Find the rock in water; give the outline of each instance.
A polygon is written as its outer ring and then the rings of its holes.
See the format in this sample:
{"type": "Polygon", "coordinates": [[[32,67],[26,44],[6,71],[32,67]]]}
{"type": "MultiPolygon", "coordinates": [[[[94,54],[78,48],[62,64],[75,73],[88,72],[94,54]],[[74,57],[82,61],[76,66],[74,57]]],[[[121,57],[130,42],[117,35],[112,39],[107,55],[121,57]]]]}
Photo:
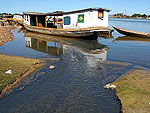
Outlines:
{"type": "Polygon", "coordinates": [[[103,87],[105,88],[114,90],[116,87],[117,86],[113,85],[108,84],[103,87]]]}
{"type": "Polygon", "coordinates": [[[55,66],[52,65],[48,68],[52,69],[55,69],[55,66]]]}

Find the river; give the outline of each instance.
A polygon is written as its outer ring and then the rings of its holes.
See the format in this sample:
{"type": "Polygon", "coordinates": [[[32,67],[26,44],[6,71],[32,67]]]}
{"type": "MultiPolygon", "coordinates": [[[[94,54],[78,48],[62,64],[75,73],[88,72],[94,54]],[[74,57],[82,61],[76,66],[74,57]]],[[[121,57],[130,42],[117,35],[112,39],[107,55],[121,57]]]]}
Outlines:
{"type": "MultiPolygon", "coordinates": [[[[125,37],[114,31],[112,38],[108,38],[100,37],[96,41],[78,39],[64,38],[44,35],[28,32],[24,33],[16,29],[12,30],[15,40],[8,43],[0,47],[0,51],[5,54],[28,57],[37,58],[61,58],[58,62],[47,61],[46,65],[41,68],[35,72],[32,73],[27,77],[17,86],[11,91],[3,95],[3,96],[0,100],[0,113],[51,113],[55,112],[60,113],[114,113],[120,113],[120,104],[113,91],[103,88],[103,86],[117,79],[122,75],[132,69],[136,66],[140,66],[146,68],[150,68],[150,52],[147,51],[150,49],[150,41],[126,40],[116,40],[120,37],[125,37]],[[50,70],[49,67],[52,63],[55,67],[55,70],[50,70]]],[[[122,19],[109,19],[109,27],[114,26],[132,30],[143,31],[148,32],[149,26],[150,21],[146,20],[122,19]],[[145,27],[139,27],[143,25],[145,27]]]]}

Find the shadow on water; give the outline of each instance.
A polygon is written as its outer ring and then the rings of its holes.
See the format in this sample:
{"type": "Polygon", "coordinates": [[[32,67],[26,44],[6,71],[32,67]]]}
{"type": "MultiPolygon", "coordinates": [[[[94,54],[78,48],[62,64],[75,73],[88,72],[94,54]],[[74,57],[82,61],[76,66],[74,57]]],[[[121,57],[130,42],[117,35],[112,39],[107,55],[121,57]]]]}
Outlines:
{"type": "MultiPolygon", "coordinates": [[[[48,61],[45,66],[33,73],[32,73],[27,77],[10,93],[5,94],[0,101],[0,112],[3,113],[11,112],[12,113],[54,113],[52,112],[61,113],[74,113],[78,112],[83,113],[96,113],[100,112],[105,113],[120,113],[120,105],[116,97],[114,92],[103,88],[103,86],[115,80],[120,76],[128,71],[133,68],[134,65],[117,62],[113,62],[107,61],[107,53],[108,47],[100,43],[96,40],[86,40],[67,38],[55,37],[44,35],[28,32],[27,31],[24,35],[25,38],[22,46],[20,45],[21,48],[32,49],[32,52],[38,52],[47,54],[44,57],[48,55],[53,56],[57,56],[61,58],[58,62],[48,61]],[[49,67],[52,63],[55,67],[55,70],[50,70],[49,67]]],[[[24,36],[16,33],[16,37],[20,35],[19,37],[24,36]]],[[[23,53],[28,55],[28,50],[23,53]]],[[[37,53],[36,55],[37,59],[39,57],[37,53]]],[[[9,47],[9,43],[5,47],[9,47]]],[[[1,50],[5,53],[4,49],[1,50]]],[[[16,52],[18,56],[20,54],[16,52]]],[[[30,57],[33,57],[32,53],[30,57]]],[[[13,45],[10,43],[11,47],[13,45]]]]}

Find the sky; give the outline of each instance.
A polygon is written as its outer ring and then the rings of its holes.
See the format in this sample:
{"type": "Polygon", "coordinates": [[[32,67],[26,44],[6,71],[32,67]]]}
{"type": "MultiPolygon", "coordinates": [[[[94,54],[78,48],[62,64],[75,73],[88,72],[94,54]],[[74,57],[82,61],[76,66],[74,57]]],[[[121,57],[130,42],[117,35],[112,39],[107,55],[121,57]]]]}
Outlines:
{"type": "Polygon", "coordinates": [[[0,13],[5,13],[3,12],[10,13],[21,13],[25,11],[43,12],[47,12],[62,11],[70,11],[74,10],[87,8],[94,7],[98,7],[110,9],[113,10],[109,13],[111,14],[122,13],[131,14],[129,15],[136,13],[145,14],[150,15],[150,8],[149,3],[150,5],[150,0],[0,0],[0,13]]]}

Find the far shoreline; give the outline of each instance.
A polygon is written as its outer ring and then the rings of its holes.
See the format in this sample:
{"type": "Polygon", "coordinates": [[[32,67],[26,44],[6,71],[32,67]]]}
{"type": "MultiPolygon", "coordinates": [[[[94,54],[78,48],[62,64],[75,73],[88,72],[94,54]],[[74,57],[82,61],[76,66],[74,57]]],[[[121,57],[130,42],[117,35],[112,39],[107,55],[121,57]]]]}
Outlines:
{"type": "Polygon", "coordinates": [[[134,18],[130,17],[132,18],[124,17],[109,17],[109,18],[122,19],[131,19],[144,20],[150,20],[150,18],[134,18]]]}

